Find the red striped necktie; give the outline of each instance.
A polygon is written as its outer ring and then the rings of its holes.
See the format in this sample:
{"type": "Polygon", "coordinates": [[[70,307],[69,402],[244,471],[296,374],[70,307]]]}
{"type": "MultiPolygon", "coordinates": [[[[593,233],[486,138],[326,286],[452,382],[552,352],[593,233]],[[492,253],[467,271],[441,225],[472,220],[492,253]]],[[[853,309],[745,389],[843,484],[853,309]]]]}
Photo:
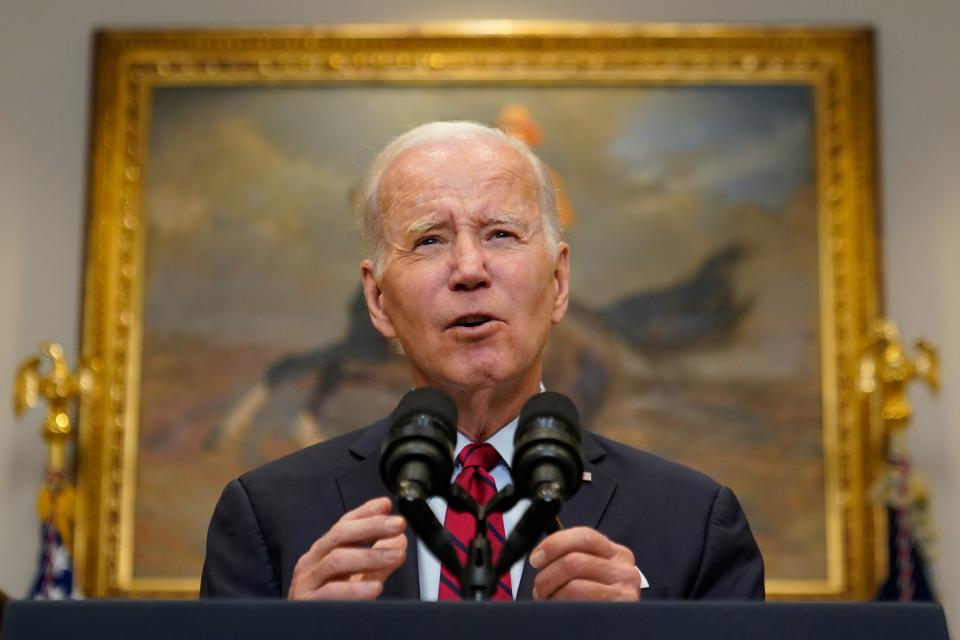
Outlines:
{"type": "MultiPolygon", "coordinates": [[[[462,487],[482,506],[497,493],[496,484],[489,472],[502,461],[494,446],[484,443],[472,443],[464,447],[457,458],[457,464],[463,468],[454,482],[462,487]]],[[[474,538],[476,527],[476,518],[468,512],[458,512],[448,506],[444,523],[445,528],[452,536],[460,562],[465,564],[469,543],[474,538]]],[[[503,518],[499,512],[487,517],[487,528],[491,545],[492,558],[495,565],[505,538],[503,518]]],[[[442,566],[438,596],[438,600],[464,600],[459,578],[442,566]]],[[[491,600],[513,600],[510,576],[509,572],[498,579],[495,591],[491,600]]]]}

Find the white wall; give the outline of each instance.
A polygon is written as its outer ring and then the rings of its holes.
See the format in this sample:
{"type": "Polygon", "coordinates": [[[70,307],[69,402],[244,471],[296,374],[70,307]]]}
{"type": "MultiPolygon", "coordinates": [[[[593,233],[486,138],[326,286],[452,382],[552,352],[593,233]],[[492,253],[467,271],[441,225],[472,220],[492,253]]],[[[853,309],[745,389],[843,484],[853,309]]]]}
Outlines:
{"type": "Polygon", "coordinates": [[[37,537],[32,510],[33,496],[42,477],[43,451],[35,431],[38,415],[16,424],[7,406],[14,365],[46,338],[61,340],[70,355],[77,352],[91,71],[91,33],[95,27],[145,25],[250,25],[353,22],[409,22],[479,18],[552,19],[600,21],[662,21],[856,23],[874,25],[879,37],[879,87],[884,259],[889,314],[898,321],[907,337],[926,336],[941,345],[946,381],[940,400],[915,392],[918,418],[911,437],[916,466],[931,478],[936,494],[936,509],[943,535],[937,571],[942,598],[955,627],[960,627],[960,544],[960,508],[955,498],[960,490],[960,287],[951,280],[960,267],[960,189],[960,155],[955,127],[960,115],[960,36],[960,3],[955,0],[734,0],[722,3],[715,0],[489,0],[479,3],[432,0],[332,2],[321,0],[166,0],[162,2],[124,0],[0,0],[0,309],[0,588],[18,596],[26,590],[34,567],[37,537]]]}

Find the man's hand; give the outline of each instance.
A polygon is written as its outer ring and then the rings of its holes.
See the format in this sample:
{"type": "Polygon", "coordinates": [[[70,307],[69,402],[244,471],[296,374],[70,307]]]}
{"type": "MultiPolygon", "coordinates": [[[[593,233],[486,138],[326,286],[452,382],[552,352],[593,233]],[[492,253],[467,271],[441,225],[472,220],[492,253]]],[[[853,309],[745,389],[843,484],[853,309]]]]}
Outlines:
{"type": "Polygon", "coordinates": [[[613,542],[605,536],[590,528],[578,527],[557,532],[546,537],[531,553],[529,563],[539,571],[534,582],[533,596],[537,600],[585,600],[636,601],[640,599],[641,579],[633,554],[628,548],[613,542]]]}
{"type": "Polygon", "coordinates": [[[391,503],[388,498],[382,497],[368,501],[356,509],[347,513],[324,535],[315,541],[309,550],[300,557],[295,567],[288,595],[291,600],[357,600],[374,599],[382,592],[384,580],[405,561],[407,540],[403,532],[406,523],[401,516],[390,516],[391,503]]]}

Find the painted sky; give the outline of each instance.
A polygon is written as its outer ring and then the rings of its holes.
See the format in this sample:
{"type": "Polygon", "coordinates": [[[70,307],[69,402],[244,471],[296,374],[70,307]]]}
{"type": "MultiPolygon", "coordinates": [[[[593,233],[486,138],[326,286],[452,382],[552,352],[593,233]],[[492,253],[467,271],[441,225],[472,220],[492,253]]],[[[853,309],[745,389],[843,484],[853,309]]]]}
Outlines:
{"type": "Polygon", "coordinates": [[[812,91],[806,87],[478,87],[449,88],[352,86],[317,88],[158,88],[152,104],[151,151],[147,168],[146,208],[148,224],[146,323],[151,331],[195,336],[219,342],[267,343],[302,348],[335,339],[344,331],[344,309],[358,279],[362,248],[347,201],[370,159],[386,141],[410,127],[433,119],[467,119],[493,123],[504,104],[524,103],[546,135],[538,152],[561,178],[578,218],[568,236],[573,248],[573,295],[587,306],[600,307],[634,291],[667,286],[689,275],[708,255],[733,241],[747,247],[749,258],[737,285],[757,303],[737,354],[715,355],[771,368],[775,359],[784,374],[814,366],[807,354],[817,319],[813,120],[812,91]]]}

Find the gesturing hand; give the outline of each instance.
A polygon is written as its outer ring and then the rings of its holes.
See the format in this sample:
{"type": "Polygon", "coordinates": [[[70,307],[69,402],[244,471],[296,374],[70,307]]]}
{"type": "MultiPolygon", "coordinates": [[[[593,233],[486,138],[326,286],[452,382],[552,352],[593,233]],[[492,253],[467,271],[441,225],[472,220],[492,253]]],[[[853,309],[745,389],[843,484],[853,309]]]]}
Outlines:
{"type": "Polygon", "coordinates": [[[641,579],[633,554],[628,548],[613,542],[605,536],[590,528],[578,527],[557,532],[546,537],[531,553],[529,563],[539,570],[534,583],[533,595],[535,599],[633,601],[640,600],[641,579]]]}
{"type": "Polygon", "coordinates": [[[308,551],[300,557],[295,567],[288,595],[291,600],[355,600],[374,599],[382,592],[384,580],[405,561],[407,540],[403,532],[406,523],[401,516],[390,516],[391,502],[387,497],[381,497],[369,501],[342,516],[327,533],[315,541],[308,551]]]}

